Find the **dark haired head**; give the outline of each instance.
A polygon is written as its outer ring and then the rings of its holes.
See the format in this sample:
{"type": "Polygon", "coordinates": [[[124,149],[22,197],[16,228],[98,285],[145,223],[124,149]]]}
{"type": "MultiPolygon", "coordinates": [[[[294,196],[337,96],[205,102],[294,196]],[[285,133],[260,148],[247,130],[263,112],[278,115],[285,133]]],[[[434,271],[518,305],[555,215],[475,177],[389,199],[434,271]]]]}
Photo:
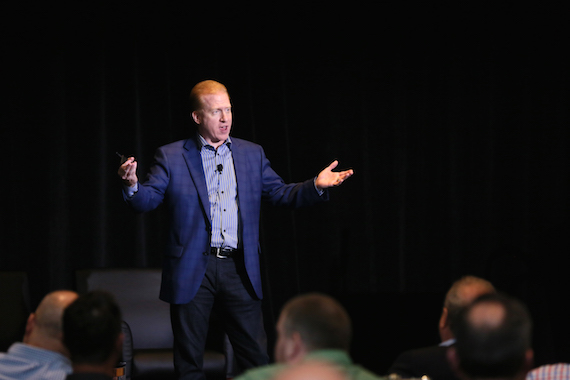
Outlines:
{"type": "Polygon", "coordinates": [[[531,318],[525,306],[517,300],[502,294],[488,294],[480,297],[460,312],[455,322],[455,334],[457,341],[454,349],[457,357],[457,364],[461,372],[471,378],[513,378],[526,369],[532,353],[531,346],[531,333],[532,325],[531,318]]]}
{"type": "Polygon", "coordinates": [[[289,336],[295,332],[299,333],[303,341],[310,350],[325,349],[336,349],[349,350],[352,336],[351,320],[343,306],[331,297],[323,294],[315,293],[310,293],[293,298],[285,305],[282,312],[284,316],[284,333],[289,336]]]}
{"type": "Polygon", "coordinates": [[[108,360],[117,350],[117,342],[121,332],[121,325],[122,319],[120,310],[111,294],[103,291],[93,291],[82,295],[65,310],[63,320],[64,343],[70,352],[71,360],[76,364],[101,364],[108,360]]]}

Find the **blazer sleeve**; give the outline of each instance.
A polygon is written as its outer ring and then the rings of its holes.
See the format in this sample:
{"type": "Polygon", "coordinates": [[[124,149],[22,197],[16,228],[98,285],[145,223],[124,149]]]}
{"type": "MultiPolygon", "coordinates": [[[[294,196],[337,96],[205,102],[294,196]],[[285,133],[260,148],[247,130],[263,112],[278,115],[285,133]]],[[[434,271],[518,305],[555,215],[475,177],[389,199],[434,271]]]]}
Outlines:
{"type": "Polygon", "coordinates": [[[146,179],[142,184],[139,180],[138,188],[138,192],[131,197],[129,197],[123,192],[124,199],[131,207],[135,211],[139,213],[143,213],[154,209],[162,203],[170,180],[170,171],[168,157],[162,148],[158,148],[155,154],[154,160],[146,179]]]}
{"type": "Polygon", "coordinates": [[[328,192],[326,189],[320,196],[314,184],[314,177],[303,182],[287,184],[284,181],[272,168],[270,162],[266,157],[262,148],[262,198],[274,205],[295,208],[309,206],[324,201],[328,201],[328,192]]]}

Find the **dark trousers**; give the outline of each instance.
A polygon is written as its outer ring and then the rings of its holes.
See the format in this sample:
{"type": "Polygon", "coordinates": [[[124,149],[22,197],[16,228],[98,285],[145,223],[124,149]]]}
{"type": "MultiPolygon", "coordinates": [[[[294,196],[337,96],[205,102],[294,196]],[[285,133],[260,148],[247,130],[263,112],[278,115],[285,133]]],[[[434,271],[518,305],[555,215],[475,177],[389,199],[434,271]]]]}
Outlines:
{"type": "Polygon", "coordinates": [[[235,360],[240,370],[244,370],[266,364],[270,361],[267,352],[267,341],[263,323],[261,300],[257,299],[247,276],[243,262],[243,257],[221,258],[211,255],[205,276],[197,294],[190,303],[181,305],[171,304],[171,319],[174,336],[174,364],[179,379],[204,380],[203,365],[203,359],[211,311],[215,308],[220,318],[234,350],[235,360]]]}

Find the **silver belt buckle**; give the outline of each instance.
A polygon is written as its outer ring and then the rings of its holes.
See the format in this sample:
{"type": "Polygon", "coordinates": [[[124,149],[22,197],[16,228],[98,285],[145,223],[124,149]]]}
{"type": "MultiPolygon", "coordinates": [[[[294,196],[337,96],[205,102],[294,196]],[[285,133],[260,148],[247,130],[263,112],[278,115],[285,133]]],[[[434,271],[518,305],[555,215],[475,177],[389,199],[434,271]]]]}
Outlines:
{"type": "Polygon", "coordinates": [[[216,256],[217,258],[224,259],[228,258],[228,256],[224,256],[219,254],[223,251],[223,248],[219,247],[215,247],[216,251],[216,256]]]}

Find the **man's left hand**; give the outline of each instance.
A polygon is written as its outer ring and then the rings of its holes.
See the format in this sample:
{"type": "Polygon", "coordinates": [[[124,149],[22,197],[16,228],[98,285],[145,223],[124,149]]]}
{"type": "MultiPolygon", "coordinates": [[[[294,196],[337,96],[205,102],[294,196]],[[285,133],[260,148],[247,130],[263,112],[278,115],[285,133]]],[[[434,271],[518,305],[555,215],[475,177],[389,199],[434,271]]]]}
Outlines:
{"type": "Polygon", "coordinates": [[[337,172],[331,171],[336,168],[338,164],[338,160],[334,160],[330,165],[320,172],[315,181],[315,185],[319,190],[323,190],[327,188],[341,185],[346,179],[353,175],[353,169],[337,172]]]}

